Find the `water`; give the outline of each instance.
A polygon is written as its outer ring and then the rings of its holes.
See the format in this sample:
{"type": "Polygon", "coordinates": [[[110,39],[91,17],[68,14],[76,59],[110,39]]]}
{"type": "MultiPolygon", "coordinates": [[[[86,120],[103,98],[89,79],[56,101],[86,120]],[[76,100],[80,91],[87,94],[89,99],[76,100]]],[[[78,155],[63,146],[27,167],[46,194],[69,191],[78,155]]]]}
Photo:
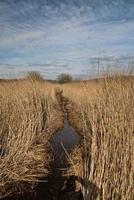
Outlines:
{"type": "Polygon", "coordinates": [[[80,140],[80,136],[77,133],[69,124],[67,118],[65,118],[64,122],[64,126],[62,130],[59,131],[53,136],[52,141],[52,146],[54,151],[63,151],[63,147],[62,147],[61,143],[63,144],[66,150],[72,150],[75,146],[79,144],[80,140]]]}
{"type": "Polygon", "coordinates": [[[54,198],[60,200],[60,197],[58,196],[63,186],[66,179],[66,177],[62,175],[65,174],[67,170],[68,166],[68,158],[67,151],[68,153],[72,151],[80,142],[80,137],[76,131],[70,126],[67,119],[67,115],[65,114],[64,122],[64,126],[62,130],[60,130],[52,137],[51,142],[53,150],[54,159],[51,166],[51,172],[50,177],[51,187],[50,185],[52,192],[53,190],[53,195],[49,198],[51,199],[55,199],[53,198],[54,196],[57,198],[54,198]],[[63,147],[64,145],[64,149],[63,147]]]}

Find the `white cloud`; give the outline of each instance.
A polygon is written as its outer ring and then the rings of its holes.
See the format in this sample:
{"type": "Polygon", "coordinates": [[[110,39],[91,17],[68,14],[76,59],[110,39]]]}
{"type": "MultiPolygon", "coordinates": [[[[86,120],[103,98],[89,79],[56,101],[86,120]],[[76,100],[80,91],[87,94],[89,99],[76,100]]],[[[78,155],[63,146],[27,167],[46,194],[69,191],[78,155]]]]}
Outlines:
{"type": "MultiPolygon", "coordinates": [[[[129,48],[130,49],[134,50],[132,43],[134,42],[133,36],[134,30],[134,20],[119,19],[115,21],[111,16],[117,15],[117,10],[112,9],[112,13],[107,5],[105,5],[102,10],[106,12],[100,16],[98,16],[91,5],[86,6],[81,0],[81,7],[73,6],[62,4],[59,8],[57,7],[53,8],[49,5],[45,6],[39,11],[36,4],[28,4],[27,2],[23,2],[16,10],[16,4],[11,4],[11,8],[9,5],[0,2],[0,62],[12,64],[41,63],[54,62],[64,62],[69,68],[71,65],[73,73],[81,71],[81,66],[86,67],[90,56],[96,56],[98,53],[98,48],[105,49],[106,54],[113,55],[128,53],[129,48]]],[[[124,12],[123,4],[121,4],[122,10],[120,13],[124,12]]],[[[58,66],[56,64],[57,69],[58,71],[58,66]]]]}

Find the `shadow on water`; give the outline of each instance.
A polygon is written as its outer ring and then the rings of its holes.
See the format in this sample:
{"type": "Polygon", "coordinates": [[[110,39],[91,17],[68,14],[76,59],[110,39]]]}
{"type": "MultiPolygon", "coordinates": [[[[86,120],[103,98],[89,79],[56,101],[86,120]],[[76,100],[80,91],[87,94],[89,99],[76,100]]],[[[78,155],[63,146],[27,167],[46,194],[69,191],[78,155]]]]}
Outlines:
{"type": "MultiPolygon", "coordinates": [[[[46,178],[43,178],[43,181],[47,181],[39,183],[34,192],[23,195],[14,196],[13,198],[7,198],[3,200],[83,200],[83,197],[81,191],[77,191],[76,185],[76,181],[80,182],[83,185],[84,180],[75,176],[64,176],[65,173],[68,167],[67,159],[67,155],[63,148],[61,144],[62,143],[67,151],[68,152],[70,152],[74,147],[80,143],[80,137],[74,129],[70,126],[68,122],[66,113],[65,112],[64,125],[63,129],[57,132],[51,139],[51,144],[53,151],[53,160],[50,164],[50,167],[49,172],[50,172],[46,178]]],[[[98,191],[98,189],[92,183],[88,183],[90,188],[94,187],[94,191],[98,191]]],[[[90,198],[92,199],[96,199],[96,195],[95,198],[90,198]]]]}
{"type": "MultiPolygon", "coordinates": [[[[62,199],[62,197],[61,190],[67,178],[64,175],[67,169],[68,165],[67,160],[67,156],[61,144],[62,143],[67,151],[71,151],[74,147],[80,143],[80,138],[78,134],[75,131],[69,124],[67,120],[67,118],[65,115],[64,125],[63,129],[59,131],[52,137],[51,142],[53,150],[54,159],[52,163],[51,162],[51,167],[50,174],[48,178],[48,184],[50,183],[48,190],[48,197],[46,198],[53,200],[58,200],[62,199]]],[[[70,188],[71,190],[74,188],[70,188]]]]}

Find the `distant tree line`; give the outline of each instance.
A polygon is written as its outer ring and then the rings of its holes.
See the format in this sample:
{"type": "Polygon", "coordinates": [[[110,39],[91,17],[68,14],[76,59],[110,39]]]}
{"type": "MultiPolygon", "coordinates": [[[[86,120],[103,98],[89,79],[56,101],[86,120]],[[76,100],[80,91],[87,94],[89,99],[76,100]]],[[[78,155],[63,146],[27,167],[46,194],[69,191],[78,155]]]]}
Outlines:
{"type": "MultiPolygon", "coordinates": [[[[56,80],[57,81],[51,81],[53,82],[64,83],[68,83],[73,81],[73,79],[71,75],[67,73],[63,73],[59,75],[58,76],[56,80]]],[[[33,71],[30,72],[29,71],[26,77],[27,79],[31,79],[33,81],[40,81],[44,80],[42,76],[39,72],[33,71]]]]}

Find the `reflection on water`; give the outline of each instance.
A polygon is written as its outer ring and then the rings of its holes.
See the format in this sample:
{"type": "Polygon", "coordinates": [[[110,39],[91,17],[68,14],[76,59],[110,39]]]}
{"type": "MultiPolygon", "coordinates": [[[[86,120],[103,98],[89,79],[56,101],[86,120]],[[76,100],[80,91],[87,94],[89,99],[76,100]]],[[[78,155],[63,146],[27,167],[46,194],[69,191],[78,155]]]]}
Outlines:
{"type": "Polygon", "coordinates": [[[63,129],[59,131],[54,135],[52,139],[52,143],[53,149],[59,152],[59,151],[63,151],[63,149],[61,145],[61,141],[62,142],[66,150],[70,150],[74,148],[76,144],[77,145],[78,145],[80,141],[80,137],[77,133],[69,124],[67,120],[67,118],[65,118],[64,125],[63,129]]]}

